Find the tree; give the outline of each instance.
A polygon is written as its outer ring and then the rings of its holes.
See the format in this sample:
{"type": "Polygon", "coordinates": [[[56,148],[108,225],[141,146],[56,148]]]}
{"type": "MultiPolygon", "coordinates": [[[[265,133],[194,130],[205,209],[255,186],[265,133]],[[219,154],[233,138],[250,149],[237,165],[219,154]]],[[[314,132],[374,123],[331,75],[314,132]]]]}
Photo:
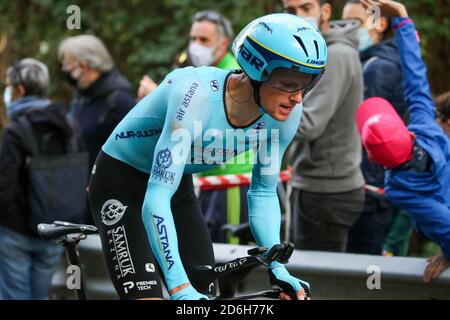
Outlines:
{"type": "MultiPolygon", "coordinates": [[[[126,0],[89,1],[85,0],[27,0],[5,1],[1,0],[0,6],[0,73],[4,75],[7,67],[16,60],[28,56],[40,59],[48,65],[52,76],[51,94],[53,98],[68,100],[71,94],[67,86],[63,84],[57,59],[57,49],[60,42],[66,37],[86,33],[96,34],[104,41],[114,58],[117,67],[137,86],[142,74],[148,74],[158,82],[171,68],[174,55],[187,46],[192,14],[200,10],[215,9],[230,18],[236,33],[252,19],[268,13],[282,11],[281,0],[227,0],[215,1],[193,0],[126,0]],[[67,14],[67,8],[74,3],[81,11],[81,29],[67,29],[67,21],[73,12],[67,14]]],[[[422,38],[425,58],[428,66],[431,85],[434,92],[439,93],[450,89],[450,6],[448,0],[404,0],[416,22],[422,38]]],[[[331,0],[334,8],[334,17],[339,18],[345,0],[331,0]]]]}

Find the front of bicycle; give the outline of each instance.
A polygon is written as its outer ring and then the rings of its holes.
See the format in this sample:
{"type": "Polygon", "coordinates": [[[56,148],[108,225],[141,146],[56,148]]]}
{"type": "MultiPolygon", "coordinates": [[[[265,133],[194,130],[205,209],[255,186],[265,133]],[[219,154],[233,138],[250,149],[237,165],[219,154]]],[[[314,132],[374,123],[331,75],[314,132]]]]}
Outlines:
{"type": "MultiPolygon", "coordinates": [[[[266,247],[256,247],[248,250],[248,256],[244,257],[240,257],[225,263],[216,264],[214,268],[208,266],[192,267],[186,267],[192,284],[197,290],[208,291],[209,286],[217,280],[219,289],[219,295],[211,298],[219,300],[244,300],[268,298],[273,299],[278,299],[281,292],[286,292],[292,299],[297,300],[295,292],[289,292],[274,283],[271,290],[267,290],[254,293],[242,294],[236,295],[239,286],[242,282],[252,271],[261,266],[268,267],[272,262],[277,261],[283,264],[287,263],[294,250],[294,245],[290,242],[273,246],[270,250],[266,247]]],[[[309,289],[305,287],[305,293],[307,300],[311,297],[309,289]]]]}
{"type": "MultiPolygon", "coordinates": [[[[245,300],[269,298],[270,299],[278,299],[281,292],[287,292],[293,300],[297,299],[294,292],[289,292],[277,285],[272,285],[272,289],[253,293],[242,294],[236,295],[239,286],[246,277],[258,267],[269,267],[272,262],[277,261],[283,264],[287,263],[294,250],[294,245],[291,243],[285,243],[276,245],[269,249],[266,247],[256,247],[247,251],[248,256],[240,257],[224,263],[219,263],[214,266],[185,267],[193,286],[200,292],[209,292],[211,288],[211,284],[217,281],[219,288],[219,295],[210,297],[211,299],[224,300],[245,300]]],[[[91,234],[97,233],[97,228],[94,226],[69,223],[67,222],[56,221],[51,224],[38,224],[38,232],[42,239],[49,240],[63,245],[65,249],[67,261],[69,265],[81,266],[77,244],[91,234]]],[[[75,293],[78,300],[87,300],[85,281],[83,273],[81,271],[80,288],[75,293]]],[[[308,288],[305,288],[307,299],[311,296],[308,288]]]]}

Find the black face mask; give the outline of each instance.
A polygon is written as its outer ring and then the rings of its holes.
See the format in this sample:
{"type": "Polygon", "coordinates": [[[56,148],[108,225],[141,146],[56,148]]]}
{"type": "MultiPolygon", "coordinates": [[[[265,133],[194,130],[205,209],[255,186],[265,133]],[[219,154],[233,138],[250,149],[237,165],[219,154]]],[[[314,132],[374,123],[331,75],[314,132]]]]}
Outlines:
{"type": "Polygon", "coordinates": [[[74,87],[77,87],[78,85],[78,80],[73,77],[72,76],[70,72],[65,70],[62,70],[61,73],[64,80],[69,84],[74,87]]]}

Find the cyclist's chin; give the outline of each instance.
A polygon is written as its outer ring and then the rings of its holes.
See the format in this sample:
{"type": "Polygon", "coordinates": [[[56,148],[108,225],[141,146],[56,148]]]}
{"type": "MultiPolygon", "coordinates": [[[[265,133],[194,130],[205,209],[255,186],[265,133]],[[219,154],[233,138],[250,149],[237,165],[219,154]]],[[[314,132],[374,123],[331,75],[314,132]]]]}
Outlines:
{"type": "Polygon", "coordinates": [[[289,108],[278,106],[273,111],[272,109],[270,113],[269,111],[269,115],[274,119],[278,121],[287,121],[293,109],[293,107],[289,108]]]}

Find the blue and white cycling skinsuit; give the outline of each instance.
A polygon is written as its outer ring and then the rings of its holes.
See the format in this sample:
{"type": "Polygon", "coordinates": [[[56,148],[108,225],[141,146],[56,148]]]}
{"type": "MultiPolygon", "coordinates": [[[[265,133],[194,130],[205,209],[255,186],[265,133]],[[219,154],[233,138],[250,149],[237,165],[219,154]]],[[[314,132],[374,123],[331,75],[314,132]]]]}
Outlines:
{"type": "MultiPolygon", "coordinates": [[[[188,68],[172,71],[155,90],[139,102],[118,125],[104,145],[94,168],[90,186],[91,209],[102,239],[103,248],[110,275],[120,296],[124,298],[154,297],[160,294],[159,281],[150,270],[154,270],[151,254],[154,254],[169,290],[189,281],[180,257],[185,261],[182,249],[184,242],[193,240],[195,233],[180,239],[183,228],[192,228],[192,233],[207,232],[203,227],[182,225],[174,219],[174,198],[188,176],[186,184],[193,185],[190,174],[206,170],[253,147],[257,149],[257,162],[254,166],[248,198],[250,226],[258,245],[270,247],[280,242],[280,210],[276,190],[281,162],[285,151],[294,136],[300,121],[302,110],[301,103],[295,107],[286,121],[276,121],[265,113],[245,127],[234,127],[228,119],[225,103],[225,91],[228,78],[235,71],[223,70],[212,67],[188,68]],[[144,225],[152,253],[144,251],[150,251],[142,228],[136,230],[139,223],[144,225]],[[105,169],[104,158],[119,165],[105,169]],[[135,184],[130,178],[133,174],[142,176],[141,182],[135,184]],[[133,219],[133,231],[127,230],[126,219],[133,219]],[[145,259],[138,263],[137,255],[146,255],[145,259]]],[[[181,207],[176,215],[189,215],[181,207]]],[[[205,262],[191,260],[190,263],[204,264],[205,262]]],[[[205,245],[211,247],[210,239],[205,245]]]]}

